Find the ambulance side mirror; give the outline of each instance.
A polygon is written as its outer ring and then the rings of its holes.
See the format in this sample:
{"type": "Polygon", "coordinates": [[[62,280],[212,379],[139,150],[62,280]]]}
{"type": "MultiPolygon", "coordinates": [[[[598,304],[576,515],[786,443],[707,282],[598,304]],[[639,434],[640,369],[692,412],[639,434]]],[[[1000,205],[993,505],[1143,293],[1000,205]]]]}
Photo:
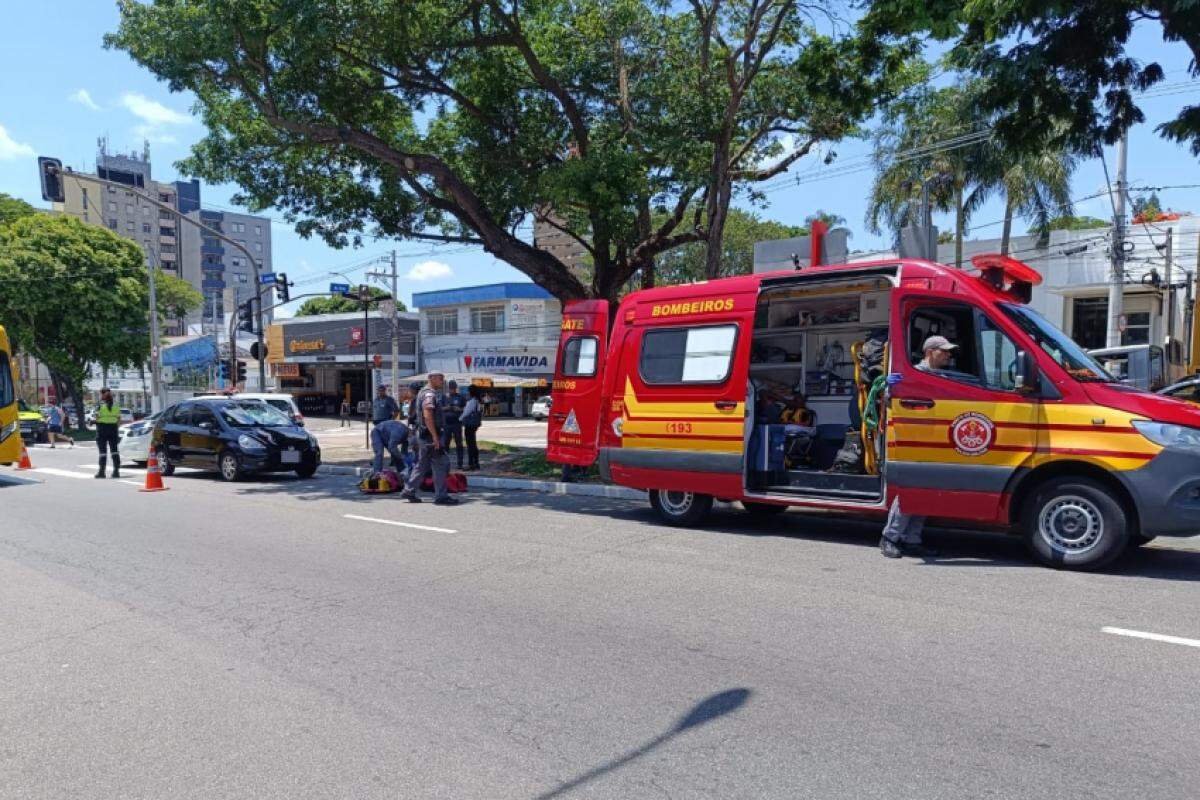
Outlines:
{"type": "Polygon", "coordinates": [[[1016,369],[1014,379],[1015,387],[1018,392],[1025,394],[1033,394],[1037,392],[1040,386],[1040,373],[1035,358],[1027,351],[1022,350],[1017,352],[1016,363],[1016,369]]]}

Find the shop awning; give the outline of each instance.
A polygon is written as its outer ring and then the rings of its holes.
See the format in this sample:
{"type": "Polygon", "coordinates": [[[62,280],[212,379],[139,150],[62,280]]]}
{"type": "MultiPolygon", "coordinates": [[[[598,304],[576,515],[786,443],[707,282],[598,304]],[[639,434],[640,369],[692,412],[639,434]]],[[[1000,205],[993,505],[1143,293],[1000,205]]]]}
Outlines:
{"type": "MultiPolygon", "coordinates": [[[[473,372],[452,372],[448,371],[444,373],[447,381],[453,380],[461,387],[476,385],[485,388],[545,388],[550,385],[550,376],[530,376],[473,372]]],[[[402,384],[417,382],[425,383],[428,379],[428,373],[409,376],[402,379],[402,384]]]]}

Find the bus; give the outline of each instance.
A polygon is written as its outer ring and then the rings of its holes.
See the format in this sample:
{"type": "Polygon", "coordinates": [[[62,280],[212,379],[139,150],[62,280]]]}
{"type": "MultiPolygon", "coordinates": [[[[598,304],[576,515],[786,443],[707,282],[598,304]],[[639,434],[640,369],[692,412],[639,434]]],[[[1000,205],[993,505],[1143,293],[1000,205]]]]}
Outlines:
{"type": "Polygon", "coordinates": [[[4,327],[0,324],[0,464],[8,465],[19,460],[21,452],[21,441],[18,418],[18,407],[16,395],[16,362],[12,355],[11,346],[4,327]]]}

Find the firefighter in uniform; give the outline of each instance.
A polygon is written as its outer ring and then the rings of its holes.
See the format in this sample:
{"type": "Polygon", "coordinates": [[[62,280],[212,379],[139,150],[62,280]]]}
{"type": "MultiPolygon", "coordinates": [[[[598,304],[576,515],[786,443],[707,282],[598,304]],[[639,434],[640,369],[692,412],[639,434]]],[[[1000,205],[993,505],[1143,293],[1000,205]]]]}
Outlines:
{"type": "Polygon", "coordinates": [[[118,450],[118,429],[120,421],[120,408],[114,401],[111,389],[103,388],[100,393],[101,402],[96,411],[97,446],[99,450],[99,469],[94,478],[105,478],[105,470],[107,461],[106,452],[111,451],[113,467],[111,474],[111,478],[119,478],[120,458],[118,450]]]}

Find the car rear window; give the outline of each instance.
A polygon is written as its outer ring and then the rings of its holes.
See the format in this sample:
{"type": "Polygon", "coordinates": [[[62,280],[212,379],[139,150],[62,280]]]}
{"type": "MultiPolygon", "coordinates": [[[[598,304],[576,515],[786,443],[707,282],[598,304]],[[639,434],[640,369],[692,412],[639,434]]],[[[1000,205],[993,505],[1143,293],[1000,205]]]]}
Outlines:
{"type": "Polygon", "coordinates": [[[647,330],[643,336],[639,363],[642,380],[649,384],[721,383],[728,379],[737,330],[737,325],[723,325],[647,330]]]}

